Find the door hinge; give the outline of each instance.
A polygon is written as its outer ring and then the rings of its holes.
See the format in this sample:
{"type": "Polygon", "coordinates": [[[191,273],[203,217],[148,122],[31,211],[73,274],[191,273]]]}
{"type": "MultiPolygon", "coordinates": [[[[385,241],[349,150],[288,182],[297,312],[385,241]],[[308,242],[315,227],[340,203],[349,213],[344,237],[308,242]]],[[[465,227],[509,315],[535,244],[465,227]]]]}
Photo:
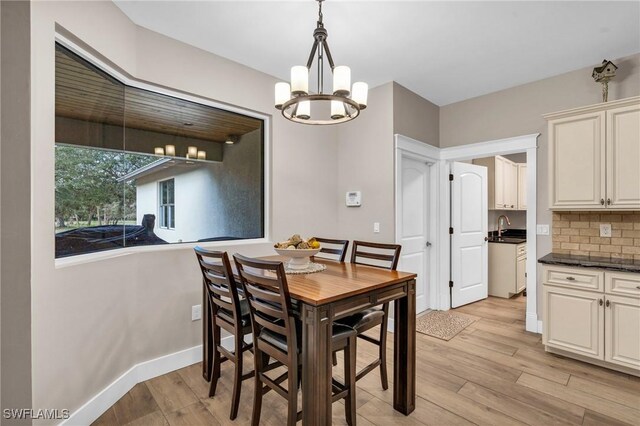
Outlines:
{"type": "Polygon", "coordinates": [[[454,176],[453,174],[449,174],[449,181],[453,181],[454,180],[454,176]]]}
{"type": "Polygon", "coordinates": [[[451,236],[454,232],[454,228],[453,227],[449,227],[449,233],[451,236]]]}
{"type": "Polygon", "coordinates": [[[453,283],[454,285],[453,281],[449,281],[449,287],[452,288],[453,288],[453,283]]]}

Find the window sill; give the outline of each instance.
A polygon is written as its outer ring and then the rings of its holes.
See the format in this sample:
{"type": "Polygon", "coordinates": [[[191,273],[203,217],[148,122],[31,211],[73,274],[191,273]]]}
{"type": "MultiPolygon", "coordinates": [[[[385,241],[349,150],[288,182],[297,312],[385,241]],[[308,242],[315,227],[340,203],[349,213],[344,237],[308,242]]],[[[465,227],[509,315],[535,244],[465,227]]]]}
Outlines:
{"type": "Polygon", "coordinates": [[[59,269],[69,267],[127,256],[140,253],[191,250],[197,246],[210,249],[241,246],[246,245],[274,244],[265,238],[257,239],[235,240],[208,242],[179,243],[173,244],[133,247],[124,248],[100,252],[83,254],[59,259],[55,259],[55,269],[59,269]]]}

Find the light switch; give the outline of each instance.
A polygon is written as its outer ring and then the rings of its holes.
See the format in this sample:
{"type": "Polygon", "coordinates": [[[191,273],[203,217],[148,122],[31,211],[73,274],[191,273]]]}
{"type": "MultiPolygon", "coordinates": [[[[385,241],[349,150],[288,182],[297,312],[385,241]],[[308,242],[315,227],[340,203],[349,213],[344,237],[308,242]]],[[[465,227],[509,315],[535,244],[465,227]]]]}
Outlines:
{"type": "Polygon", "coordinates": [[[196,305],[192,306],[192,321],[196,321],[201,319],[201,305],[196,305]]]}
{"type": "Polygon", "coordinates": [[[380,223],[376,222],[374,224],[374,230],[373,228],[374,233],[379,233],[380,231],[380,223]]]}
{"type": "Polygon", "coordinates": [[[549,225],[547,224],[540,224],[542,225],[537,225],[536,231],[537,235],[549,235],[549,225]]]}
{"type": "Polygon", "coordinates": [[[603,237],[608,238],[612,237],[612,231],[611,224],[601,224],[599,225],[600,231],[600,237],[603,237]]]}

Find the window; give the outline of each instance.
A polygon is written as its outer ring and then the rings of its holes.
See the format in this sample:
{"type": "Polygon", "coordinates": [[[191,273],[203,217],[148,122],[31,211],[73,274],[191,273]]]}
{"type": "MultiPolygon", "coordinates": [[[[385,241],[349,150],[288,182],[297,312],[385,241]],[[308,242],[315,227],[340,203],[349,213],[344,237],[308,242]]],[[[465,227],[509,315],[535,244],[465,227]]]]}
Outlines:
{"type": "Polygon", "coordinates": [[[166,94],[127,85],[60,45],[56,43],[55,168],[55,244],[56,258],[133,246],[262,238],[264,233],[264,120],[215,107],[208,101],[195,102],[166,94]]]}
{"type": "Polygon", "coordinates": [[[160,207],[159,213],[160,217],[160,227],[170,229],[175,229],[175,216],[174,193],[174,179],[169,179],[159,183],[160,207]]]}

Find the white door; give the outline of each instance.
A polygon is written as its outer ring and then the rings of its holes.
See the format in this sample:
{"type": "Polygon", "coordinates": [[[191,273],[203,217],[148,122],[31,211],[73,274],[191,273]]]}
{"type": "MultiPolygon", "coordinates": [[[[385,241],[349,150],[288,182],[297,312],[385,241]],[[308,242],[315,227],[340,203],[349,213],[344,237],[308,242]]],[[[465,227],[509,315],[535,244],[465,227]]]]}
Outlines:
{"type": "Polygon", "coordinates": [[[400,166],[401,168],[398,199],[398,213],[400,220],[397,238],[398,243],[402,245],[401,255],[398,269],[409,272],[417,273],[416,284],[416,311],[420,312],[428,309],[428,249],[427,245],[428,239],[428,232],[429,166],[425,162],[402,156],[400,166]]]}
{"type": "Polygon", "coordinates": [[[451,237],[451,275],[453,284],[451,288],[451,304],[453,308],[486,298],[488,294],[488,245],[486,238],[488,234],[487,175],[487,169],[483,166],[454,162],[451,166],[451,172],[453,179],[451,186],[451,226],[453,230],[451,237]]]}

